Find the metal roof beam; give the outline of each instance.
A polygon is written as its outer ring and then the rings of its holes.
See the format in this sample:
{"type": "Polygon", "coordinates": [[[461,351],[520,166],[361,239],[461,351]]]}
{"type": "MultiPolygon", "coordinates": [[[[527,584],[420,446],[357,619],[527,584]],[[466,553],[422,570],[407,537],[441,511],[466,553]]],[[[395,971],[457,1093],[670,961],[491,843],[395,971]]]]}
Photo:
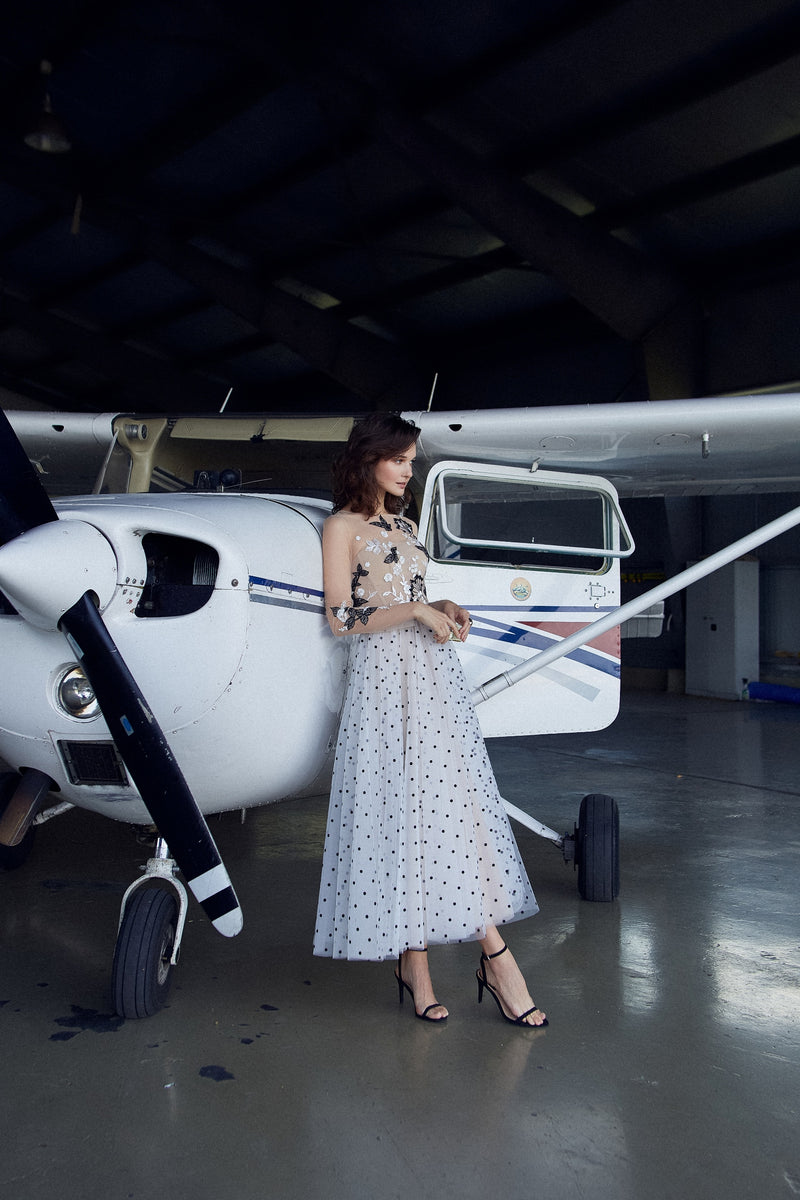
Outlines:
{"type": "Polygon", "coordinates": [[[401,151],[424,176],[432,180],[453,201],[500,238],[533,267],[558,280],[567,292],[621,336],[633,341],[642,337],[685,297],[681,283],[632,248],[604,233],[592,229],[580,218],[541,195],[501,169],[490,166],[434,128],[398,110],[381,109],[376,115],[376,130],[401,151]]]}
{"type": "Polygon", "coordinates": [[[410,395],[420,396],[430,380],[430,372],[412,361],[407,351],[343,319],[336,309],[323,310],[260,281],[197,249],[153,230],[146,230],[141,233],[141,244],[152,257],[277,341],[295,351],[313,367],[378,407],[396,407],[406,404],[410,395]]]}
{"type": "Polygon", "coordinates": [[[791,5],[788,10],[769,17],[744,34],[715,45],[708,53],[612,98],[604,104],[595,104],[591,110],[554,127],[545,135],[503,156],[503,164],[508,169],[521,175],[563,160],[589,146],[621,136],[718,94],[795,57],[800,49],[800,9],[791,5]]]}
{"type": "MultiPolygon", "coordinates": [[[[169,362],[147,354],[95,330],[88,329],[63,317],[38,308],[5,291],[0,297],[0,319],[19,325],[41,338],[63,362],[81,362],[122,389],[130,382],[157,386],[160,390],[161,406],[186,408],[191,392],[195,401],[207,402],[218,394],[219,385],[177,369],[169,362]]],[[[46,362],[27,366],[24,373],[36,377],[40,364],[48,373],[55,363],[49,356],[46,362]]]]}
{"type": "MultiPolygon", "coordinates": [[[[324,311],[248,275],[172,236],[144,226],[107,200],[96,198],[84,207],[83,219],[125,237],[136,249],[157,260],[274,339],[294,350],[312,366],[378,407],[409,407],[425,394],[430,382],[430,370],[411,362],[408,352],[346,320],[336,309],[324,311]]],[[[69,190],[50,178],[31,190],[31,179],[11,163],[0,164],[0,175],[63,210],[75,201],[69,190]]]]}
{"type": "Polygon", "coordinates": [[[628,227],[689,204],[700,202],[794,168],[800,163],[800,135],[795,135],[779,143],[759,149],[729,162],[680,178],[629,200],[599,208],[585,218],[588,222],[606,230],[628,227]]]}

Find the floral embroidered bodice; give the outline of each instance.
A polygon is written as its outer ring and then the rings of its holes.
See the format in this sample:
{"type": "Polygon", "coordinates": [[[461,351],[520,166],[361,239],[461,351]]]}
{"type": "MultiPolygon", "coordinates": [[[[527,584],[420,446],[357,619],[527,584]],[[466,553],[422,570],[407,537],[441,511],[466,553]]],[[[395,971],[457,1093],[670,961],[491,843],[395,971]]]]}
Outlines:
{"type": "Polygon", "coordinates": [[[364,532],[355,535],[351,562],[352,574],[350,604],[344,604],[334,611],[334,618],[340,622],[342,631],[354,629],[359,624],[366,627],[370,618],[378,609],[415,601],[427,602],[424,579],[428,558],[427,551],[418,539],[413,525],[403,517],[379,515],[364,526],[364,532]]]}

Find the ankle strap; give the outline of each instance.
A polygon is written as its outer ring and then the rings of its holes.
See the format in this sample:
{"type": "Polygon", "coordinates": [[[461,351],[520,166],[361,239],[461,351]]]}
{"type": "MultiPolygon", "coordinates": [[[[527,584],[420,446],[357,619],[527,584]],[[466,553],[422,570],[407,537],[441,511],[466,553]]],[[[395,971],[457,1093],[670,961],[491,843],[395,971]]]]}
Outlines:
{"type": "Polygon", "coordinates": [[[502,949],[492,954],[487,955],[482,952],[481,957],[486,960],[493,959],[497,957],[503,953],[509,948],[504,943],[502,949]]]}

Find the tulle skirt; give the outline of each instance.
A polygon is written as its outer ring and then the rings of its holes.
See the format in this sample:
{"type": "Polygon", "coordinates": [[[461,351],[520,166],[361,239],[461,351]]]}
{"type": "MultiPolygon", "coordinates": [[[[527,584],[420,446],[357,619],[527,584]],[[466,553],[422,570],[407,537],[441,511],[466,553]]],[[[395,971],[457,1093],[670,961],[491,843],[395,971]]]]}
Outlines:
{"type": "Polygon", "coordinates": [[[457,654],[451,644],[439,645],[430,630],[416,622],[383,632],[353,636],[330,798],[314,945],[315,955],[366,960],[394,958],[405,949],[482,938],[488,925],[499,925],[535,914],[538,907],[504,809],[457,654]]]}

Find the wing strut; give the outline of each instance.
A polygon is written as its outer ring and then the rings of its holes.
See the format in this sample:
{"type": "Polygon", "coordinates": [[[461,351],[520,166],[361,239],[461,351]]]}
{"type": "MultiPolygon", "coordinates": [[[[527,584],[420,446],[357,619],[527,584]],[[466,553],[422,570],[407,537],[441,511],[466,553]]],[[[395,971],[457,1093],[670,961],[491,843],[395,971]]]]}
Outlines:
{"type": "Polygon", "coordinates": [[[490,679],[473,689],[471,696],[474,704],[479,704],[502,692],[575,649],[647,608],[652,604],[670,596],[800,523],[800,507],[797,507],[669,579],[516,666],[490,679]]]}

